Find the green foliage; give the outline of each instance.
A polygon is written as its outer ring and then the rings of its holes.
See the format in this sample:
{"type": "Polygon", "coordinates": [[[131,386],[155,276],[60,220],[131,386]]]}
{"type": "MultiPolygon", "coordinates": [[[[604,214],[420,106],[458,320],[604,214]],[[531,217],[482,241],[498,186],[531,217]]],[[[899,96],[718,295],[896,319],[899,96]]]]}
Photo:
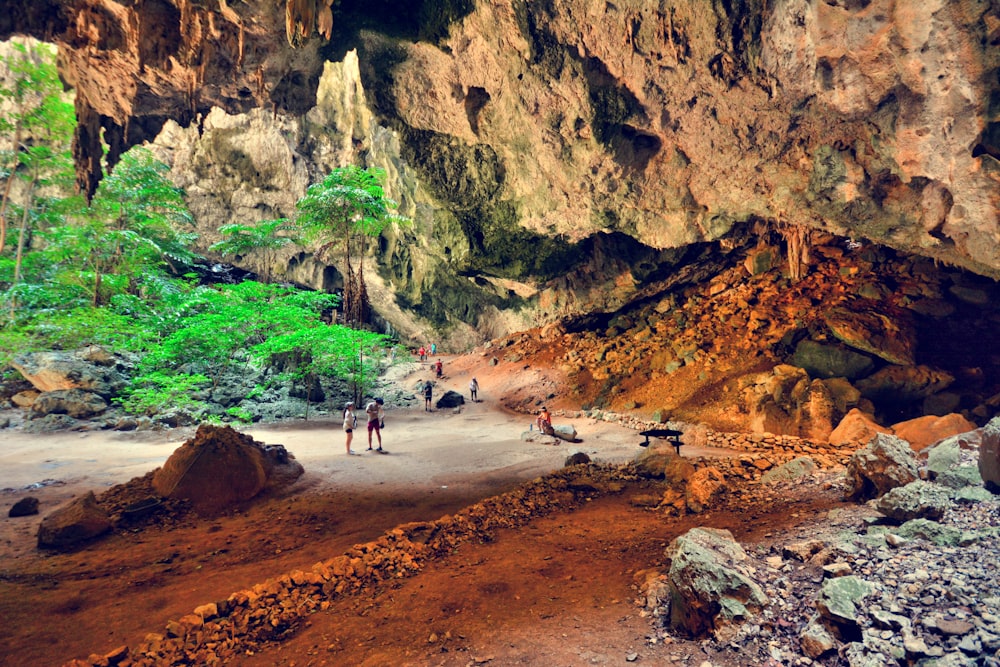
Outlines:
{"type": "MultiPolygon", "coordinates": [[[[286,218],[274,220],[265,220],[246,225],[237,223],[223,225],[218,230],[225,238],[209,247],[209,251],[216,252],[223,256],[237,256],[265,249],[276,249],[299,240],[295,233],[298,228],[286,218]]],[[[265,279],[270,280],[269,274],[265,279]]]]}
{"type": "Polygon", "coordinates": [[[226,410],[226,414],[233,418],[235,420],[241,423],[251,423],[253,420],[253,416],[251,412],[245,408],[240,406],[235,406],[226,410]]]}
{"type": "Polygon", "coordinates": [[[154,372],[135,379],[121,396],[114,399],[127,413],[150,416],[167,411],[179,411],[198,414],[204,411],[208,406],[193,396],[210,382],[207,377],[197,374],[171,374],[160,372],[154,372]]]}
{"type": "Polygon", "coordinates": [[[271,363],[275,358],[293,353],[299,356],[298,364],[284,375],[294,382],[300,382],[314,376],[347,380],[353,389],[355,402],[360,402],[367,389],[371,387],[381,368],[380,360],[384,350],[389,344],[387,335],[339,326],[324,326],[301,329],[272,337],[253,348],[250,353],[263,363],[271,363]]]}

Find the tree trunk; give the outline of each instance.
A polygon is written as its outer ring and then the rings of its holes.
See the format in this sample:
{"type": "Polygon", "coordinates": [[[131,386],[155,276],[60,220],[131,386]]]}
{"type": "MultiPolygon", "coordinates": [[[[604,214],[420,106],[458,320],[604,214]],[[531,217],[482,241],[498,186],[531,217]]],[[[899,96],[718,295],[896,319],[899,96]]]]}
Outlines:
{"type": "Polygon", "coordinates": [[[15,130],[14,141],[13,143],[15,154],[9,175],[6,182],[2,199],[0,202],[0,253],[2,253],[5,247],[7,232],[6,210],[9,200],[12,184],[15,178],[15,174],[17,167],[17,156],[16,151],[19,150],[21,143],[21,124],[19,119],[15,130]]]}

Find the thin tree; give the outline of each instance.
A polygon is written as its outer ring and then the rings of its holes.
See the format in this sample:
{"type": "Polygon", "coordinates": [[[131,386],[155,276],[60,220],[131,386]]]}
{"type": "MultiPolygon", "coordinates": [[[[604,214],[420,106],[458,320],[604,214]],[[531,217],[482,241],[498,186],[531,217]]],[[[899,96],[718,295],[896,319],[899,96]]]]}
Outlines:
{"type": "Polygon", "coordinates": [[[0,59],[9,72],[8,84],[0,89],[0,102],[6,102],[10,111],[0,116],[0,137],[8,138],[11,148],[0,156],[0,173],[5,179],[0,205],[0,252],[4,252],[8,233],[7,215],[14,181],[20,176],[26,180],[28,188],[28,199],[22,210],[22,219],[26,221],[31,197],[45,174],[58,160],[64,163],[63,154],[68,148],[75,122],[71,104],[63,99],[63,89],[57,73],[53,48],[48,45],[32,41],[23,42],[13,41],[14,54],[0,59]]]}
{"type": "Polygon", "coordinates": [[[389,223],[406,221],[394,213],[397,203],[385,197],[380,181],[384,176],[384,171],[376,168],[363,169],[357,165],[334,169],[322,182],[311,185],[297,204],[300,214],[297,221],[307,240],[320,240],[322,244],[316,252],[316,257],[322,260],[333,250],[343,250],[344,290],[342,299],[344,319],[347,324],[357,326],[368,320],[369,306],[364,276],[364,259],[367,238],[378,237],[389,223]],[[354,271],[353,260],[358,257],[358,269],[354,271]]]}

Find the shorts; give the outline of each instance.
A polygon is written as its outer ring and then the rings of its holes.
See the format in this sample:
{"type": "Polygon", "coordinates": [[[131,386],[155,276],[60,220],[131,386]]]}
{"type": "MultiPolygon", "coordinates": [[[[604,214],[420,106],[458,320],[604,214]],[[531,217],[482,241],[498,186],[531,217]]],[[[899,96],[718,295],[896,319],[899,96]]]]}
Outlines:
{"type": "Polygon", "coordinates": [[[343,430],[347,433],[352,433],[353,431],[353,429],[351,428],[346,428],[343,430]]]}
{"type": "Polygon", "coordinates": [[[367,429],[369,433],[374,430],[379,432],[380,428],[378,420],[367,421],[367,429]]]}

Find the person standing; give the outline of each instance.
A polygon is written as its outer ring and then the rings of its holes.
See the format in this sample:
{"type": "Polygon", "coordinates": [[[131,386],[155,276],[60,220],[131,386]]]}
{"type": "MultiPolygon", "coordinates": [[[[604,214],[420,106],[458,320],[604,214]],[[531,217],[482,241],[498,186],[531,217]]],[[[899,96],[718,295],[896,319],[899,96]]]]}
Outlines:
{"type": "Polygon", "coordinates": [[[426,380],[424,387],[425,411],[431,412],[432,402],[432,384],[431,380],[426,380]]]}
{"type": "Polygon", "coordinates": [[[472,402],[477,402],[477,395],[479,387],[477,379],[474,376],[470,381],[469,385],[469,389],[472,402]]]}
{"type": "Polygon", "coordinates": [[[375,432],[378,442],[378,451],[383,451],[381,435],[381,428],[384,417],[383,406],[384,402],[382,398],[377,398],[367,404],[365,410],[367,417],[368,447],[368,451],[372,451],[372,433],[375,432]]]}
{"type": "Polygon", "coordinates": [[[430,346],[430,355],[433,356],[437,354],[437,347],[436,343],[432,342],[430,346]]]}
{"type": "Polygon", "coordinates": [[[353,431],[356,424],[356,416],[354,412],[354,403],[352,401],[346,403],[343,415],[343,428],[346,434],[346,451],[347,455],[357,454],[351,448],[353,437],[353,431]]]}
{"type": "Polygon", "coordinates": [[[419,358],[421,362],[425,361],[426,359],[426,350],[424,346],[421,346],[418,351],[419,358]]]}

